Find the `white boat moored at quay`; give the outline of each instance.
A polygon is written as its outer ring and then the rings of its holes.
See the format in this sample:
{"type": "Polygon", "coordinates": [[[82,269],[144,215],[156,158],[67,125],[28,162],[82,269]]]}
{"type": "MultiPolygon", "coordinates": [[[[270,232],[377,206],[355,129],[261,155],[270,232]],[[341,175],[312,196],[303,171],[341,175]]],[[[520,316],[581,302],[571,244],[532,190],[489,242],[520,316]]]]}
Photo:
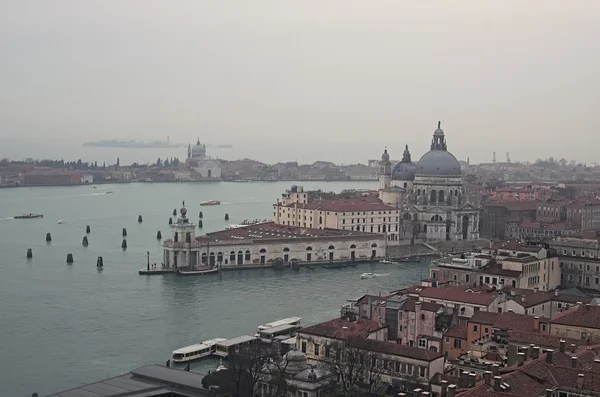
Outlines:
{"type": "Polygon", "coordinates": [[[258,326],[258,330],[259,332],[266,329],[274,327],[278,327],[284,325],[299,325],[300,323],[301,318],[299,317],[288,317],[290,318],[286,318],[258,326]]]}
{"type": "Polygon", "coordinates": [[[267,328],[258,332],[261,341],[267,343],[271,343],[276,340],[285,340],[293,336],[295,336],[297,331],[303,327],[299,325],[284,324],[274,327],[267,328]]]}
{"type": "Polygon", "coordinates": [[[214,353],[213,354],[220,357],[227,357],[236,353],[243,347],[255,344],[260,343],[260,339],[255,336],[243,335],[237,337],[221,341],[216,344],[214,353]]]}
{"type": "Polygon", "coordinates": [[[362,279],[372,278],[378,276],[374,273],[364,273],[359,277],[362,279]]]}
{"type": "Polygon", "coordinates": [[[203,342],[178,349],[172,352],[172,361],[175,363],[180,363],[187,362],[203,358],[215,353],[217,343],[221,343],[227,341],[226,339],[222,338],[217,338],[209,340],[203,342]]]}

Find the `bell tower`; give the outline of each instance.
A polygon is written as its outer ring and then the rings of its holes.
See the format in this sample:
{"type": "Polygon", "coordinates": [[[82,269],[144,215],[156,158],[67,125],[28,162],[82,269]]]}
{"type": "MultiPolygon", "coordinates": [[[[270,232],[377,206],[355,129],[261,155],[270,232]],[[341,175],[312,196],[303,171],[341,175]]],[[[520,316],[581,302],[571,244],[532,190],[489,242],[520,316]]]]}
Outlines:
{"type": "Polygon", "coordinates": [[[379,164],[379,168],[378,177],[380,185],[380,190],[382,190],[390,187],[391,179],[391,164],[389,159],[389,155],[386,148],[383,153],[380,160],[379,164]]]}

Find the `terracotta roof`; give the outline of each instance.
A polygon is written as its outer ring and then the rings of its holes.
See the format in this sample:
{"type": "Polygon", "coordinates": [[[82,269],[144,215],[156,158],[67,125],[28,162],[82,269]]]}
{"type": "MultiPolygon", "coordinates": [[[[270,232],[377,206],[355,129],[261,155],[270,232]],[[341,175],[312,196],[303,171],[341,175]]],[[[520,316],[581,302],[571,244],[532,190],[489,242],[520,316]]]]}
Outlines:
{"type": "Polygon", "coordinates": [[[509,262],[526,263],[533,262],[539,260],[537,257],[529,255],[530,256],[518,257],[508,257],[501,260],[504,261],[509,262]]]}
{"type": "Polygon", "coordinates": [[[489,293],[479,293],[467,292],[463,287],[458,287],[446,286],[448,287],[428,288],[418,292],[421,297],[430,299],[451,301],[464,303],[468,303],[477,305],[488,306],[496,299],[497,295],[489,293]]]}
{"type": "MultiPolygon", "coordinates": [[[[421,310],[425,311],[436,312],[441,308],[442,308],[442,305],[430,302],[419,302],[420,306],[421,306],[421,310]]],[[[411,312],[415,312],[416,310],[417,303],[418,301],[412,299],[408,299],[404,304],[402,307],[403,312],[404,311],[411,312]]]]}
{"type": "Polygon", "coordinates": [[[494,324],[499,318],[501,314],[499,313],[491,312],[479,311],[475,313],[472,316],[469,320],[470,323],[474,323],[490,325],[494,325],[494,324]]]}
{"type": "Polygon", "coordinates": [[[501,263],[493,263],[481,269],[481,274],[487,274],[507,277],[516,278],[520,276],[522,272],[517,270],[503,269],[501,263]]]}
{"type": "Polygon", "coordinates": [[[594,299],[590,297],[584,297],[576,295],[563,294],[559,293],[557,294],[553,291],[536,292],[529,290],[525,290],[529,292],[518,294],[521,296],[515,296],[514,300],[520,303],[525,308],[532,307],[546,302],[553,301],[565,303],[572,303],[574,304],[578,302],[589,303],[594,299]]]}
{"type": "Polygon", "coordinates": [[[443,357],[442,352],[436,352],[426,349],[404,345],[397,343],[385,341],[380,341],[371,339],[353,338],[350,341],[352,346],[375,352],[411,358],[428,362],[443,357]]]}
{"type": "Polygon", "coordinates": [[[461,339],[467,339],[467,329],[466,325],[459,325],[455,324],[448,329],[444,335],[446,337],[451,337],[461,339]]]}
{"type": "Polygon", "coordinates": [[[527,245],[512,241],[506,241],[492,244],[491,249],[518,251],[536,253],[540,252],[544,247],[533,245],[527,245]]]}
{"type": "Polygon", "coordinates": [[[587,305],[579,305],[559,313],[555,318],[551,320],[551,324],[556,324],[573,326],[600,329],[600,306],[585,304],[587,305]]]}
{"type": "Polygon", "coordinates": [[[347,230],[333,229],[317,229],[277,224],[273,222],[267,222],[258,224],[214,232],[201,236],[196,237],[196,240],[201,241],[210,239],[211,244],[217,241],[231,240],[244,241],[249,243],[255,240],[278,240],[287,239],[295,241],[291,239],[309,239],[323,237],[368,237],[375,238],[376,234],[364,232],[347,230]]]}
{"type": "Polygon", "coordinates": [[[537,319],[533,316],[508,312],[503,312],[493,326],[495,328],[510,329],[510,330],[530,332],[537,332],[535,328],[535,321],[539,321],[541,323],[545,322],[549,322],[549,319],[544,317],[537,319]]]}
{"type": "Polygon", "coordinates": [[[303,328],[300,333],[320,336],[337,339],[345,340],[352,337],[359,337],[366,338],[373,332],[383,328],[387,328],[387,325],[380,325],[377,321],[359,318],[356,322],[352,322],[339,318],[337,318],[332,320],[303,328]]]}
{"type": "Polygon", "coordinates": [[[560,348],[560,340],[565,340],[567,348],[572,344],[579,346],[583,343],[585,343],[585,341],[573,339],[556,337],[548,335],[540,334],[536,332],[525,332],[521,331],[511,330],[509,333],[509,341],[511,342],[527,344],[533,344],[540,347],[545,348],[560,348]]]}

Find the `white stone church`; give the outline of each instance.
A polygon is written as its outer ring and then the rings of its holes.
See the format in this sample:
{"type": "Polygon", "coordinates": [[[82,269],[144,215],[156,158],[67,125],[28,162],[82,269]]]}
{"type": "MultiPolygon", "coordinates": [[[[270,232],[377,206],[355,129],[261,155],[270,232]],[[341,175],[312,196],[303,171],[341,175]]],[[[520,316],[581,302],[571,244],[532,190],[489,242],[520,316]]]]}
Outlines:
{"type": "Polygon", "coordinates": [[[438,127],[434,132],[430,151],[424,154],[416,164],[412,162],[410,153],[407,146],[401,161],[393,166],[386,148],[379,163],[380,198],[384,203],[400,209],[403,239],[412,241],[474,240],[479,238],[479,210],[468,202],[463,190],[461,167],[455,156],[448,152],[444,133],[438,121],[438,127]]]}

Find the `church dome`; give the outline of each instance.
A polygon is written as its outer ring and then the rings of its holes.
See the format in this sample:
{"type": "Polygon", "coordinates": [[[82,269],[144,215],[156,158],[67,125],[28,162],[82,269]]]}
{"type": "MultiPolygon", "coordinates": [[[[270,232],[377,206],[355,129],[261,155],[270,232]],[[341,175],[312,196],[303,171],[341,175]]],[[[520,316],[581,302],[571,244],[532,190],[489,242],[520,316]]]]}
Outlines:
{"type": "Polygon", "coordinates": [[[390,156],[389,155],[387,151],[387,149],[385,149],[381,157],[381,160],[384,161],[389,161],[390,156]]]}
{"type": "Polygon", "coordinates": [[[447,149],[444,133],[441,127],[441,123],[438,121],[438,127],[434,132],[431,146],[431,150],[423,155],[417,164],[415,175],[422,176],[461,176],[461,167],[458,161],[447,149]]]}
{"type": "Polygon", "coordinates": [[[200,143],[199,139],[198,138],[197,144],[192,148],[191,153],[192,157],[200,157],[205,156],[206,152],[205,146],[200,143]]]}
{"type": "Polygon", "coordinates": [[[401,162],[397,163],[394,167],[392,171],[392,180],[410,181],[414,180],[416,170],[416,166],[411,160],[411,156],[407,145],[403,154],[403,158],[401,162]]]}

